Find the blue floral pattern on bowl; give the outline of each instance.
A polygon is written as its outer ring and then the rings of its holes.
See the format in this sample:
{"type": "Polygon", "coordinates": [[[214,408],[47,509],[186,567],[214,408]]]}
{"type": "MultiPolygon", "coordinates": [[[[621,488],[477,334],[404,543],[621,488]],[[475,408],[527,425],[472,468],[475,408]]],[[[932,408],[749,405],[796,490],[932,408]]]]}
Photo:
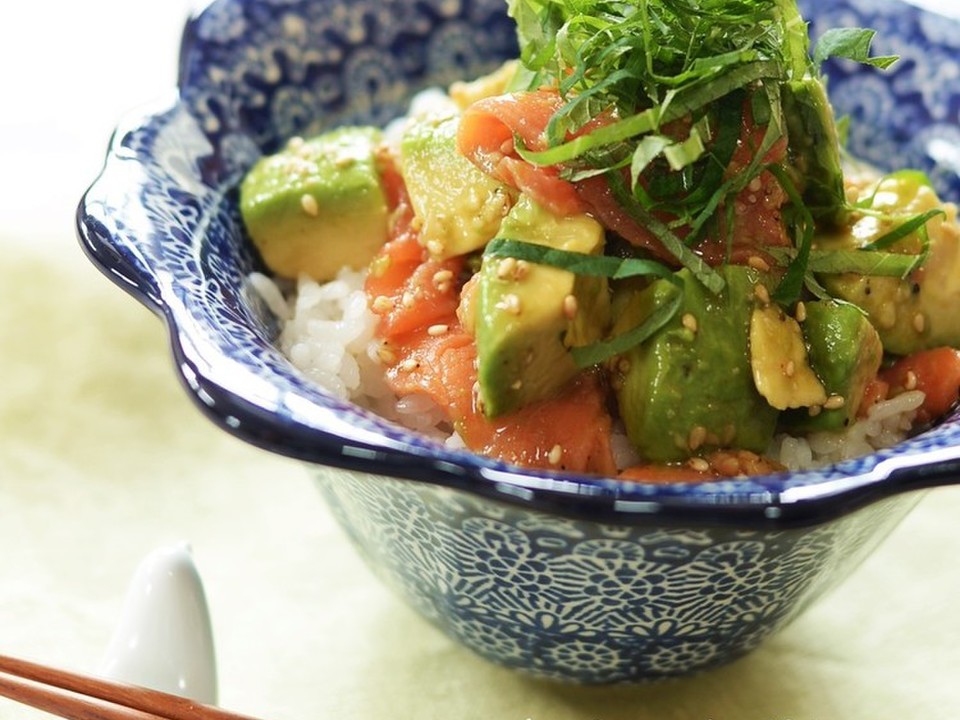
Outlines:
{"type": "Polygon", "coordinates": [[[778,530],[664,526],[637,527],[574,520],[492,501],[438,486],[330,468],[317,469],[319,485],[335,515],[374,572],[425,617],[483,657],[541,678],[585,683],[640,682],[685,675],[728,662],[756,647],[844,577],[914,505],[917,495],[880,502],[833,522],[810,527],[778,530]]]}
{"type": "MultiPolygon", "coordinates": [[[[900,492],[955,481],[960,471],[960,420],[956,417],[896,448],[818,471],[690,485],[650,485],[546,472],[527,472],[434,443],[327,395],[298,374],[274,346],[279,324],[246,279],[260,262],[244,235],[235,203],[238,181],[255,160],[294,134],[307,135],[344,122],[381,123],[403,112],[407,99],[419,89],[486,72],[517,51],[502,0],[215,0],[185,28],[178,95],[118,127],[103,172],[86,193],[77,214],[81,241],[96,266],[163,317],[170,330],[174,360],[193,399],[214,422],[250,443],[310,463],[334,512],[371,566],[428,618],[486,658],[541,676],[586,682],[645,680],[682,674],[728,661],[755,646],[842,578],[911,507],[918,495],[900,492]]],[[[802,0],[816,37],[825,27],[854,24],[878,28],[877,52],[904,57],[887,75],[843,63],[830,64],[830,89],[838,111],[852,116],[850,146],[854,154],[881,167],[919,167],[928,171],[945,198],[960,200],[958,24],[893,0],[802,0]]]]}

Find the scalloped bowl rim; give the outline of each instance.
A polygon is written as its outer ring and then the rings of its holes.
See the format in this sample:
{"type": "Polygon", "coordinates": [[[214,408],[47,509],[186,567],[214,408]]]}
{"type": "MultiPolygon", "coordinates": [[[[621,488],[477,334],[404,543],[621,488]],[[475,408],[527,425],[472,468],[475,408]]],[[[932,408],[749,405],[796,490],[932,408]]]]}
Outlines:
{"type": "MultiPolygon", "coordinates": [[[[544,470],[528,470],[461,450],[449,449],[348,402],[337,400],[302,377],[292,366],[283,381],[292,391],[285,394],[285,402],[304,403],[305,418],[293,418],[241,388],[233,388],[203,371],[195,355],[193,322],[140,270],[129,249],[112,243],[115,239],[104,233],[90,200],[112,181],[111,162],[125,154],[120,140],[131,131],[159,122],[165,114],[185,108],[178,89],[172,97],[129,113],[117,126],[103,167],[78,204],[76,222],[82,248],[98,269],[165,320],[179,379],[200,409],[226,432],[270,452],[316,464],[446,486],[474,494],[569,517],[615,523],[729,524],[746,527],[784,527],[814,524],[842,516],[862,506],[900,492],[956,482],[960,475],[960,445],[926,447],[916,437],[889,449],[815,471],[790,472],[701,483],[660,483],[626,482],[614,478],[544,470]],[[356,419],[380,430],[380,435],[356,427],[356,419]]],[[[960,426],[960,412],[954,412],[939,428],[960,426]]],[[[202,8],[187,21],[184,37],[188,35],[202,8]]]]}

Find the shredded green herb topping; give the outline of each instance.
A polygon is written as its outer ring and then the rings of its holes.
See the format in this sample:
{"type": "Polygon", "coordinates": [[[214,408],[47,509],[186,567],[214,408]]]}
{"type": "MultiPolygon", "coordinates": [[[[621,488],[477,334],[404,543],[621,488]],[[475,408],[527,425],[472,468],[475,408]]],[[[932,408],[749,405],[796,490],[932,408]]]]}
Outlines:
{"type": "MultiPolygon", "coordinates": [[[[833,274],[854,273],[865,276],[881,276],[905,278],[921,264],[922,254],[917,255],[881,252],[866,250],[835,250],[829,251],[811,250],[807,256],[807,269],[811,272],[821,274],[833,274]]],[[[796,258],[796,252],[783,249],[773,249],[770,254],[785,265],[796,258]]]]}
{"type": "Polygon", "coordinates": [[[484,251],[485,257],[507,257],[560,268],[581,275],[619,279],[642,276],[656,276],[677,284],[681,283],[672,270],[661,263],[651,260],[636,258],[621,258],[602,255],[594,255],[557,249],[547,246],[504,238],[495,238],[488,243],[484,251]]]}
{"type": "Polygon", "coordinates": [[[655,306],[643,322],[627,331],[606,340],[581,347],[575,347],[570,350],[572,358],[579,368],[587,368],[598,364],[623,353],[647,340],[677,314],[682,304],[683,296],[681,292],[676,292],[666,301],[655,306]]]}
{"type": "MultiPolygon", "coordinates": [[[[564,101],[545,129],[546,148],[532,151],[517,143],[518,153],[530,163],[560,167],[561,177],[575,181],[603,174],[624,211],[656,237],[670,254],[715,293],[723,289],[723,279],[692,250],[712,230],[722,227],[732,234],[731,222],[721,223],[721,212],[731,213],[732,198],[763,172],[772,171],[790,199],[788,218],[797,248],[774,298],[785,305],[795,301],[808,281],[810,248],[815,224],[823,218],[836,218],[850,210],[844,197],[838,151],[831,156],[828,139],[840,135],[824,95],[818,95],[821,64],[829,57],[847,58],[885,69],[897,59],[891,56],[870,57],[873,30],[847,28],[825,32],[811,55],[807,29],[794,0],[508,0],[509,11],[517,23],[523,69],[516,88],[556,87],[564,101]],[[747,115],[762,135],[747,166],[728,173],[747,115]],[[803,146],[800,161],[771,168],[764,156],[784,138],[803,146]],[[811,116],[824,127],[804,126],[811,116]]],[[[919,218],[903,226],[905,234],[924,226],[926,220],[919,218]]]]}
{"type": "MultiPolygon", "coordinates": [[[[611,144],[625,143],[614,156],[630,157],[640,165],[652,148],[643,138],[658,135],[669,122],[690,116],[700,119],[720,100],[737,90],[760,84],[761,88],[801,78],[815,69],[808,53],[807,30],[792,0],[636,0],[630,3],[601,0],[508,0],[511,13],[517,22],[529,87],[556,86],[568,102],[553,118],[547,130],[548,151],[527,154],[529,160],[546,164],[573,162],[594,168],[615,166],[624,159],[611,163],[611,144]],[[568,137],[605,112],[613,121],[600,129],[568,141],[568,137]]],[[[702,157],[704,126],[695,122],[685,137],[661,137],[659,153],[668,153],[670,165],[679,172],[702,157]]]]}

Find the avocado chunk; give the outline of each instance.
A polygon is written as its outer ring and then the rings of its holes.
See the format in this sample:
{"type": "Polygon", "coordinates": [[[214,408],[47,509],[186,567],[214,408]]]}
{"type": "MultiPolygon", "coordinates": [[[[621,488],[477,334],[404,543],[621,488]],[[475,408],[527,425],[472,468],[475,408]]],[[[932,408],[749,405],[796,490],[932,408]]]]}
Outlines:
{"type": "Polygon", "coordinates": [[[807,410],[790,411],[781,415],[781,425],[790,432],[832,431],[842,429],[854,421],[867,386],[876,376],[883,358],[883,348],[879,335],[861,310],[851,305],[828,301],[818,301],[805,304],[805,316],[802,326],[809,353],[810,364],[821,380],[829,397],[842,399],[827,402],[812,413],[807,410]]]}
{"type": "Polygon", "coordinates": [[[749,340],[751,368],[757,389],[770,405],[780,410],[803,407],[820,406],[827,401],[826,390],[810,365],[805,340],[799,323],[776,304],[768,304],[755,308],[751,315],[749,340]]]}
{"type": "Polygon", "coordinates": [[[685,269],[676,274],[683,282],[683,289],[661,278],[640,291],[630,290],[614,298],[614,335],[638,326],[654,309],[682,292],[680,310],[648,340],[620,356],[612,364],[613,384],[628,437],[647,462],[677,462],[711,449],[728,447],[764,452],[772,439],[778,412],[757,391],[752,376],[748,343],[751,315],[756,304],[755,287],[768,282],[764,276],[749,267],[729,265],[717,269],[727,282],[721,294],[713,295],[685,269]]]}
{"type": "Polygon", "coordinates": [[[305,274],[317,280],[330,280],[344,266],[360,269],[366,266],[387,239],[388,209],[376,160],[377,148],[381,139],[381,131],[370,127],[343,127],[307,140],[293,139],[280,152],[260,158],[243,179],[240,189],[240,213],[247,231],[267,267],[278,275],[290,278],[305,274]]]}
{"type": "Polygon", "coordinates": [[[458,114],[442,118],[428,117],[415,119],[405,130],[400,141],[401,171],[420,230],[420,241],[434,257],[442,259],[465,254],[481,248],[494,237],[513,202],[513,193],[504,185],[485,174],[457,150],[458,114]]]}
{"type": "Polygon", "coordinates": [[[839,225],[845,215],[846,200],[841,159],[841,147],[833,110],[822,82],[818,78],[807,77],[787,83],[783,88],[783,113],[786,120],[789,143],[789,159],[796,172],[806,206],[817,220],[830,225],[839,225]]]}
{"type": "MultiPolygon", "coordinates": [[[[531,403],[548,398],[570,381],[579,370],[569,352],[571,347],[585,345],[600,339],[609,322],[609,298],[606,278],[588,277],[555,267],[508,258],[485,256],[482,261],[474,303],[474,322],[478,359],[479,400],[487,417],[504,415],[531,403]]],[[[522,194],[500,227],[499,237],[585,254],[600,253],[604,243],[604,231],[598,222],[586,215],[556,216],[522,194]]]]}
{"type": "Polygon", "coordinates": [[[376,150],[381,140],[380,130],[368,127],[344,127],[307,140],[293,139],[278,153],[261,158],[245,176],[240,189],[240,211],[247,231],[267,267],[278,275],[290,278],[305,274],[319,281],[331,279],[344,266],[360,269],[366,266],[386,240],[388,232],[388,209],[376,161],[376,150]]]}
{"type": "MultiPolygon", "coordinates": [[[[922,174],[914,172],[900,172],[887,177],[875,187],[866,189],[866,197],[872,198],[872,208],[905,219],[932,209],[942,209],[945,214],[931,218],[925,227],[929,241],[929,254],[923,266],[906,278],[867,276],[851,273],[821,276],[821,282],[831,295],[854,304],[863,309],[878,332],[886,353],[901,355],[942,346],[960,346],[960,314],[955,309],[960,306],[960,227],[957,223],[955,206],[941,202],[922,174]]],[[[825,249],[841,249],[860,248],[872,242],[891,229],[891,225],[873,216],[864,216],[852,225],[846,233],[819,239],[820,246],[825,249]]],[[[890,247],[887,251],[917,254],[921,251],[923,241],[919,232],[914,232],[890,247]]]]}

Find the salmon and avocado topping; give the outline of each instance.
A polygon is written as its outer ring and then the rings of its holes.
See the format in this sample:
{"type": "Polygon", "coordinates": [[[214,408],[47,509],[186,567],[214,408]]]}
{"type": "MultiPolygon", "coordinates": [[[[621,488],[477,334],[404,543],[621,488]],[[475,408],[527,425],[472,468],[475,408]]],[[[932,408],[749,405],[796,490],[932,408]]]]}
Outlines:
{"type": "Polygon", "coordinates": [[[820,68],[826,57],[839,57],[884,69],[897,59],[871,55],[872,30],[846,29],[825,32],[813,49],[795,0],[631,0],[508,0],[522,54],[490,75],[451,87],[447,101],[392,128],[346,127],[291,144],[255,165],[241,187],[241,215],[266,267],[276,276],[327,281],[342,267],[366,268],[365,285],[384,380],[398,396],[428,397],[467,448],[522,466],[617,474],[629,480],[672,481],[777,471],[776,438],[845,432],[893,397],[916,395],[905,429],[934,421],[956,403],[960,382],[960,230],[954,205],[941,199],[924,173],[907,169],[885,174],[850,171],[820,68]]]}

